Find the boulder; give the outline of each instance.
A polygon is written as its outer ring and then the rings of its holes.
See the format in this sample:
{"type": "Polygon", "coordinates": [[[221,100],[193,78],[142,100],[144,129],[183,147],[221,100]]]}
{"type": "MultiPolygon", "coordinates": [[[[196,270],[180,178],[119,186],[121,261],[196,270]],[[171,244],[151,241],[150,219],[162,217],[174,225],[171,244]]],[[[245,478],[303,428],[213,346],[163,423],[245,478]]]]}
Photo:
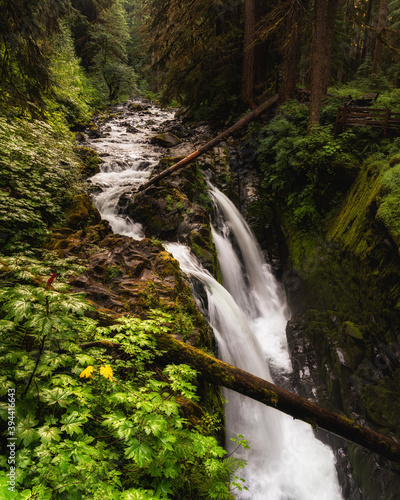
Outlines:
{"type": "Polygon", "coordinates": [[[163,147],[170,148],[175,146],[179,144],[181,141],[177,136],[169,132],[164,132],[166,133],[161,133],[152,138],[151,141],[152,144],[157,144],[163,147]]]}

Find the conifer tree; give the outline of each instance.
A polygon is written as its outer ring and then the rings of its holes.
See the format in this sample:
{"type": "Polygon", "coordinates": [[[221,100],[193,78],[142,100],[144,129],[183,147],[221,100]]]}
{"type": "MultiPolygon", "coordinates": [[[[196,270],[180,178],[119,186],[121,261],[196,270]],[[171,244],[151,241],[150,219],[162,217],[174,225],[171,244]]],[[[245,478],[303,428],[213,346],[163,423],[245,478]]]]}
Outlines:
{"type": "Polygon", "coordinates": [[[60,17],[67,6],[67,2],[58,2],[54,0],[0,0],[0,61],[1,66],[0,79],[0,102],[3,107],[8,108],[18,106],[28,110],[33,114],[38,114],[44,105],[44,96],[50,91],[52,81],[50,67],[50,62],[52,50],[49,37],[58,30],[60,17]]]}

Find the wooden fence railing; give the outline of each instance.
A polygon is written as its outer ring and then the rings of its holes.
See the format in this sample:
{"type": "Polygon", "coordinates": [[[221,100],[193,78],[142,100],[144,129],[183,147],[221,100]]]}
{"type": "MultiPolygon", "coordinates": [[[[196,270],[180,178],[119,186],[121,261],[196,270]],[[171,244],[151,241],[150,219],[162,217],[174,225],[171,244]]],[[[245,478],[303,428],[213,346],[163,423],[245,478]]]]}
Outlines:
{"type": "Polygon", "coordinates": [[[344,106],[346,107],[338,108],[337,113],[335,129],[335,136],[348,128],[356,126],[366,126],[374,128],[383,129],[385,139],[389,135],[400,135],[400,112],[394,112],[386,108],[381,109],[366,107],[344,106]]]}

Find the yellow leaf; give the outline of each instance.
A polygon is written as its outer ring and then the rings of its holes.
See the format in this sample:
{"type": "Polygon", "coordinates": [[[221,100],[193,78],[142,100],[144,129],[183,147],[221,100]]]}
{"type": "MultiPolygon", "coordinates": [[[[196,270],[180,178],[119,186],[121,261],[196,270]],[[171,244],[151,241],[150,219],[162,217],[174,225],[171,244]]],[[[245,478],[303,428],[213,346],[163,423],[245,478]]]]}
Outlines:
{"type": "Polygon", "coordinates": [[[100,366],[100,374],[104,377],[110,379],[112,382],[113,372],[113,371],[110,365],[100,366]]]}
{"type": "Polygon", "coordinates": [[[81,372],[80,377],[81,378],[85,378],[83,377],[89,378],[91,375],[93,371],[93,366],[88,366],[86,369],[81,372]]]}

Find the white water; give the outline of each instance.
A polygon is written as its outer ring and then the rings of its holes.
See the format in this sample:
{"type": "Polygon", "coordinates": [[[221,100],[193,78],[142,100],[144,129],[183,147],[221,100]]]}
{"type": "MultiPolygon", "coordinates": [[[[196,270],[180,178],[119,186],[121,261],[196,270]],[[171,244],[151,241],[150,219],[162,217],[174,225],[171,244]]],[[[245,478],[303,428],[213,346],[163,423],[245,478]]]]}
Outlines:
{"type": "MultiPolygon", "coordinates": [[[[214,187],[210,186],[210,193],[218,212],[218,228],[213,229],[214,242],[216,246],[224,287],[219,284],[197,261],[188,248],[179,244],[165,244],[167,248],[179,262],[183,271],[203,283],[207,296],[209,320],[217,339],[220,358],[227,362],[272,382],[269,365],[275,370],[290,371],[290,364],[285,333],[287,319],[286,306],[277,284],[264,260],[256,240],[240,214],[229,199],[214,187]]],[[[236,445],[229,439],[241,433],[247,440],[252,450],[240,452],[240,456],[249,463],[241,474],[250,490],[235,493],[238,500],[342,500],[336,473],[333,451],[315,438],[310,426],[234,392],[225,390],[224,395],[228,402],[225,409],[228,453],[234,452],[236,445]]]]}
{"type": "Polygon", "coordinates": [[[118,216],[118,202],[121,195],[135,192],[140,185],[147,181],[153,168],[159,161],[161,154],[157,146],[149,145],[150,138],[160,130],[163,122],[173,119],[175,115],[173,112],[161,110],[155,106],[151,106],[143,113],[135,113],[135,122],[130,121],[123,113],[124,108],[121,106],[115,109],[122,114],[110,122],[106,137],[89,141],[91,145],[99,154],[102,158],[103,162],[100,167],[100,172],[88,180],[102,190],[93,196],[93,201],[103,218],[109,221],[114,233],[127,235],[139,240],[144,238],[142,225],[134,222],[127,217],[118,216]],[[127,122],[138,130],[135,134],[127,132],[127,122]]]}
{"type": "MultiPolygon", "coordinates": [[[[196,260],[187,247],[177,244],[165,244],[167,248],[180,263],[183,271],[203,283],[208,298],[209,318],[217,339],[220,358],[267,380],[271,380],[269,367],[289,372],[290,364],[285,335],[287,316],[285,303],[274,279],[250,230],[232,203],[215,188],[210,187],[210,193],[219,212],[218,227],[213,229],[224,286],[220,285],[196,260]]],[[[242,500],[341,500],[332,451],[316,439],[310,427],[270,408],[230,391],[225,391],[226,404],[226,429],[229,436],[244,435],[251,447],[250,452],[244,451],[240,455],[249,462],[241,476],[245,478],[249,492],[237,492],[236,498],[242,500]]],[[[149,139],[163,122],[173,118],[173,114],[150,106],[148,114],[136,115],[136,122],[131,124],[141,130],[133,135],[126,132],[126,116],[112,120],[108,137],[89,141],[102,157],[101,172],[88,180],[100,189],[93,199],[103,218],[109,221],[115,233],[125,234],[137,239],[143,239],[142,226],[118,214],[118,201],[121,195],[130,193],[147,180],[153,167],[161,155],[155,146],[148,146],[149,139]]],[[[227,439],[228,452],[233,452],[236,446],[227,439]]]]}

